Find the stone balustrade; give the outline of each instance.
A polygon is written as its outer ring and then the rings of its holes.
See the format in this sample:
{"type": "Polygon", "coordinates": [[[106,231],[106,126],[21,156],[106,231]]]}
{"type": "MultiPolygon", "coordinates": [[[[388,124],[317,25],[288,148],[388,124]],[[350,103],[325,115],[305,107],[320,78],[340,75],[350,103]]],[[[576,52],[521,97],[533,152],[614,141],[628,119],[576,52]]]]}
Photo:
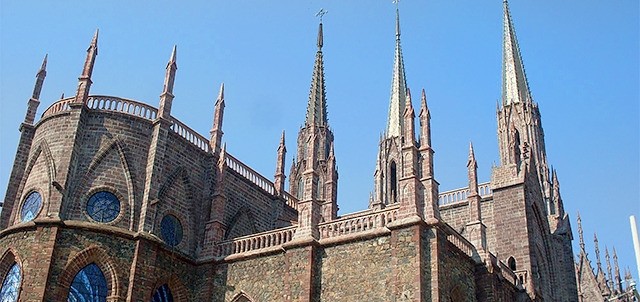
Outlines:
{"type": "Polygon", "coordinates": [[[214,255],[217,257],[224,257],[235,254],[244,253],[261,250],[272,247],[276,247],[288,242],[291,241],[295,233],[297,226],[288,227],[247,236],[235,238],[227,241],[220,242],[214,246],[214,255]]]}
{"type": "Polygon", "coordinates": [[[516,275],[507,265],[500,261],[498,261],[498,266],[499,264],[501,274],[505,280],[506,280],[514,285],[518,285],[518,278],[516,275]]]}
{"type": "Polygon", "coordinates": [[[156,119],[157,115],[157,109],[151,106],[137,101],[115,97],[98,95],[90,95],[87,100],[87,107],[91,109],[109,111],[119,112],[134,116],[140,117],[152,121],[156,119]]]}
{"type": "Polygon", "coordinates": [[[52,115],[57,113],[67,111],[71,109],[69,105],[75,98],[76,97],[68,97],[70,98],[61,99],[49,106],[43,113],[41,117],[44,118],[52,115]]]}
{"type": "Polygon", "coordinates": [[[252,169],[248,166],[237,159],[231,155],[227,153],[226,156],[226,163],[228,167],[259,187],[271,195],[275,195],[275,188],[274,184],[265,177],[260,174],[252,169]]]}
{"type": "Polygon", "coordinates": [[[473,257],[475,249],[472,243],[471,243],[465,238],[448,225],[444,224],[442,229],[446,235],[447,241],[454,245],[461,251],[470,257],[473,257]]]}
{"type": "Polygon", "coordinates": [[[398,207],[394,207],[385,209],[384,210],[370,213],[367,212],[360,216],[351,216],[327,222],[321,223],[318,226],[320,235],[320,239],[324,239],[363,232],[384,227],[397,219],[398,211],[398,207]]]}
{"type": "Polygon", "coordinates": [[[176,133],[185,139],[205,152],[209,152],[209,140],[199,134],[195,131],[178,120],[172,117],[172,124],[170,128],[176,133]]]}
{"type": "MultiPolygon", "coordinates": [[[[469,196],[469,191],[468,187],[458,189],[444,192],[439,194],[438,203],[441,206],[458,202],[466,201],[468,194],[469,196]]],[[[487,182],[486,183],[482,183],[478,185],[478,192],[481,197],[489,197],[493,195],[490,184],[491,183],[487,182]]]]}
{"type": "Polygon", "coordinates": [[[294,196],[287,192],[284,192],[283,197],[285,201],[285,203],[294,209],[298,210],[298,199],[294,197],[294,196]]]}

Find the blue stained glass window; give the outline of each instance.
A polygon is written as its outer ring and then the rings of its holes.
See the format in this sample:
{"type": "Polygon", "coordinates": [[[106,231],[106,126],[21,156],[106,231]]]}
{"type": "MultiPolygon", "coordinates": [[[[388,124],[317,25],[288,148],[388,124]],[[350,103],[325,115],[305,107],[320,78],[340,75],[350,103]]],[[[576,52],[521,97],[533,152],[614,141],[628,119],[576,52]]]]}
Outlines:
{"type": "Polygon", "coordinates": [[[0,302],[13,302],[17,301],[20,286],[21,278],[21,271],[20,266],[15,262],[10,268],[4,279],[4,280],[0,289],[0,302]]]}
{"type": "Polygon", "coordinates": [[[170,246],[177,246],[181,242],[183,235],[183,230],[180,222],[175,216],[171,215],[166,215],[161,222],[161,235],[164,241],[170,246]]]}
{"type": "Polygon", "coordinates": [[[156,289],[152,298],[152,302],[173,302],[173,297],[170,290],[168,285],[166,284],[163,285],[156,289]]]}
{"type": "Polygon", "coordinates": [[[100,268],[95,263],[91,263],[77,273],[70,287],[67,302],[106,302],[106,300],[108,289],[106,279],[100,268]]]}
{"type": "Polygon", "coordinates": [[[29,194],[25,200],[22,206],[21,213],[21,220],[24,222],[30,221],[34,219],[38,213],[41,207],[42,203],[42,197],[38,192],[34,191],[29,194]]]}
{"type": "Polygon", "coordinates": [[[96,221],[105,223],[113,221],[118,215],[120,211],[120,202],[115,195],[109,192],[105,191],[101,191],[94,194],[90,197],[87,203],[86,210],[90,217],[96,221]]]}

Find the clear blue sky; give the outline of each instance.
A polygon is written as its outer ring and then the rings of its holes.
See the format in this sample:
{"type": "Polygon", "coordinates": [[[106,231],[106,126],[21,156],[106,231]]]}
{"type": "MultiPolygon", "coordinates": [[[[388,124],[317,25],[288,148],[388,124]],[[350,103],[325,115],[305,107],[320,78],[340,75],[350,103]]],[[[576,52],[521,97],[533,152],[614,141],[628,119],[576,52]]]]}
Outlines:
{"type": "MultiPolygon", "coordinates": [[[[297,132],[304,119],[314,56],[318,20],[313,16],[321,7],[330,12],[324,18],[324,53],[329,116],[335,135],[335,146],[340,175],[338,203],[342,214],[366,208],[372,183],[379,134],[385,127],[389,99],[394,43],[394,5],[389,1],[340,0],[310,1],[193,1],[181,3],[166,1],[1,1],[0,10],[0,194],[4,194],[19,136],[18,130],[43,56],[49,53],[49,64],[38,115],[62,94],[73,95],[92,33],[100,28],[99,53],[94,71],[92,94],[106,94],[139,100],[157,106],[167,61],[173,45],[178,44],[178,64],[173,115],[206,137],[211,126],[212,109],[219,85],[225,82],[227,103],[223,131],[229,152],[271,179],[274,174],[276,151],[281,131],[285,129],[289,149],[287,171],[292,157],[297,132]]],[[[637,0],[603,1],[512,1],[510,5],[532,93],[541,109],[549,162],[557,169],[567,212],[571,215],[577,253],[577,211],[581,212],[588,249],[595,266],[592,235],[598,231],[603,256],[605,246],[617,248],[621,267],[630,267],[637,279],[628,219],[630,214],[640,218],[639,157],[639,5],[637,0]]],[[[498,162],[495,109],[501,90],[502,1],[405,1],[400,4],[403,48],[409,88],[416,92],[425,87],[431,109],[436,175],[442,191],[466,186],[467,143],[473,140],[479,165],[480,181],[489,181],[492,162],[498,162]]]]}

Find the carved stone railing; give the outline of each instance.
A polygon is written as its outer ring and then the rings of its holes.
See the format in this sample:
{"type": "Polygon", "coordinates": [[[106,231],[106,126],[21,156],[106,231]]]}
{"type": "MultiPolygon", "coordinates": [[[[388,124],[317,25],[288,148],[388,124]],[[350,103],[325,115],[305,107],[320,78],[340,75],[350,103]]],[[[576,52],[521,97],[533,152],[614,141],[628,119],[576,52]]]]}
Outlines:
{"type": "Polygon", "coordinates": [[[324,239],[363,232],[384,227],[397,219],[398,211],[398,207],[395,207],[371,213],[365,213],[361,216],[352,216],[319,224],[320,239],[324,239]]]}
{"type": "Polygon", "coordinates": [[[195,131],[178,120],[172,117],[172,124],[170,128],[176,133],[185,139],[205,152],[209,152],[209,142],[206,138],[199,134],[195,131]]]}
{"type": "Polygon", "coordinates": [[[215,245],[213,250],[216,257],[225,257],[230,255],[260,250],[281,245],[292,240],[296,230],[297,226],[293,226],[285,228],[279,229],[247,236],[235,238],[230,240],[221,242],[215,245]]]}
{"type": "Polygon", "coordinates": [[[497,261],[500,268],[501,276],[502,274],[503,278],[514,285],[518,285],[519,283],[517,275],[505,264],[501,261],[497,261]]]}
{"type": "Polygon", "coordinates": [[[272,182],[237,159],[231,155],[227,153],[226,156],[226,163],[228,167],[259,187],[271,195],[275,195],[275,187],[272,182]]]}
{"type": "Polygon", "coordinates": [[[444,224],[442,228],[446,235],[447,241],[455,246],[469,257],[473,257],[475,249],[475,247],[465,238],[448,225],[444,224]]]}
{"type": "Polygon", "coordinates": [[[293,196],[289,193],[285,191],[283,195],[283,197],[285,201],[285,203],[294,209],[298,210],[298,199],[293,196]]]}
{"type": "MultiPolygon", "coordinates": [[[[465,187],[459,189],[443,192],[439,194],[438,203],[440,206],[454,203],[464,201],[466,200],[469,193],[469,189],[465,187]]],[[[486,183],[482,183],[478,185],[478,192],[481,197],[489,197],[493,195],[490,184],[491,183],[487,182],[486,183]]]]}
{"type": "Polygon", "coordinates": [[[42,117],[43,118],[60,112],[67,111],[71,109],[69,105],[75,98],[76,97],[68,97],[70,98],[61,99],[57,101],[51,105],[43,112],[42,117]]]}
{"type": "Polygon", "coordinates": [[[98,95],[90,95],[87,100],[87,105],[89,109],[118,112],[143,118],[152,121],[156,119],[157,115],[157,109],[148,105],[137,101],[115,97],[98,95]]]}

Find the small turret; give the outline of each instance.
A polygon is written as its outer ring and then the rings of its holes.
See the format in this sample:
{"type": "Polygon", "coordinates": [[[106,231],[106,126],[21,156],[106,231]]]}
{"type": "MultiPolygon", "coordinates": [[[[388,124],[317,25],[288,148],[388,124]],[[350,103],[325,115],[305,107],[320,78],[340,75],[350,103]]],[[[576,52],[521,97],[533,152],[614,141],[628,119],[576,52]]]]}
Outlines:
{"type": "Polygon", "coordinates": [[[44,59],[42,63],[41,67],[36,75],[36,81],[32,95],[28,102],[28,106],[24,121],[25,124],[32,125],[34,122],[37,109],[40,103],[39,99],[46,74],[46,68],[48,55],[45,55],[44,59]]]}
{"type": "Polygon", "coordinates": [[[223,134],[222,128],[224,112],[225,105],[224,90],[224,83],[222,83],[219,90],[219,93],[214,106],[214,112],[212,128],[210,131],[210,146],[211,152],[215,154],[219,152],[223,134]]]}
{"type": "Polygon", "coordinates": [[[176,57],[177,55],[177,46],[174,45],[170,58],[167,64],[162,94],[160,96],[160,103],[158,111],[158,117],[167,119],[170,118],[171,112],[172,102],[174,98],[173,91],[174,84],[177,67],[176,57]]]}
{"type": "Polygon", "coordinates": [[[79,82],[75,100],[74,103],[86,104],[92,82],[91,78],[96,58],[98,54],[98,32],[100,31],[96,30],[90,45],[87,51],[87,56],[83,68],[81,76],[79,78],[79,82]]]}

